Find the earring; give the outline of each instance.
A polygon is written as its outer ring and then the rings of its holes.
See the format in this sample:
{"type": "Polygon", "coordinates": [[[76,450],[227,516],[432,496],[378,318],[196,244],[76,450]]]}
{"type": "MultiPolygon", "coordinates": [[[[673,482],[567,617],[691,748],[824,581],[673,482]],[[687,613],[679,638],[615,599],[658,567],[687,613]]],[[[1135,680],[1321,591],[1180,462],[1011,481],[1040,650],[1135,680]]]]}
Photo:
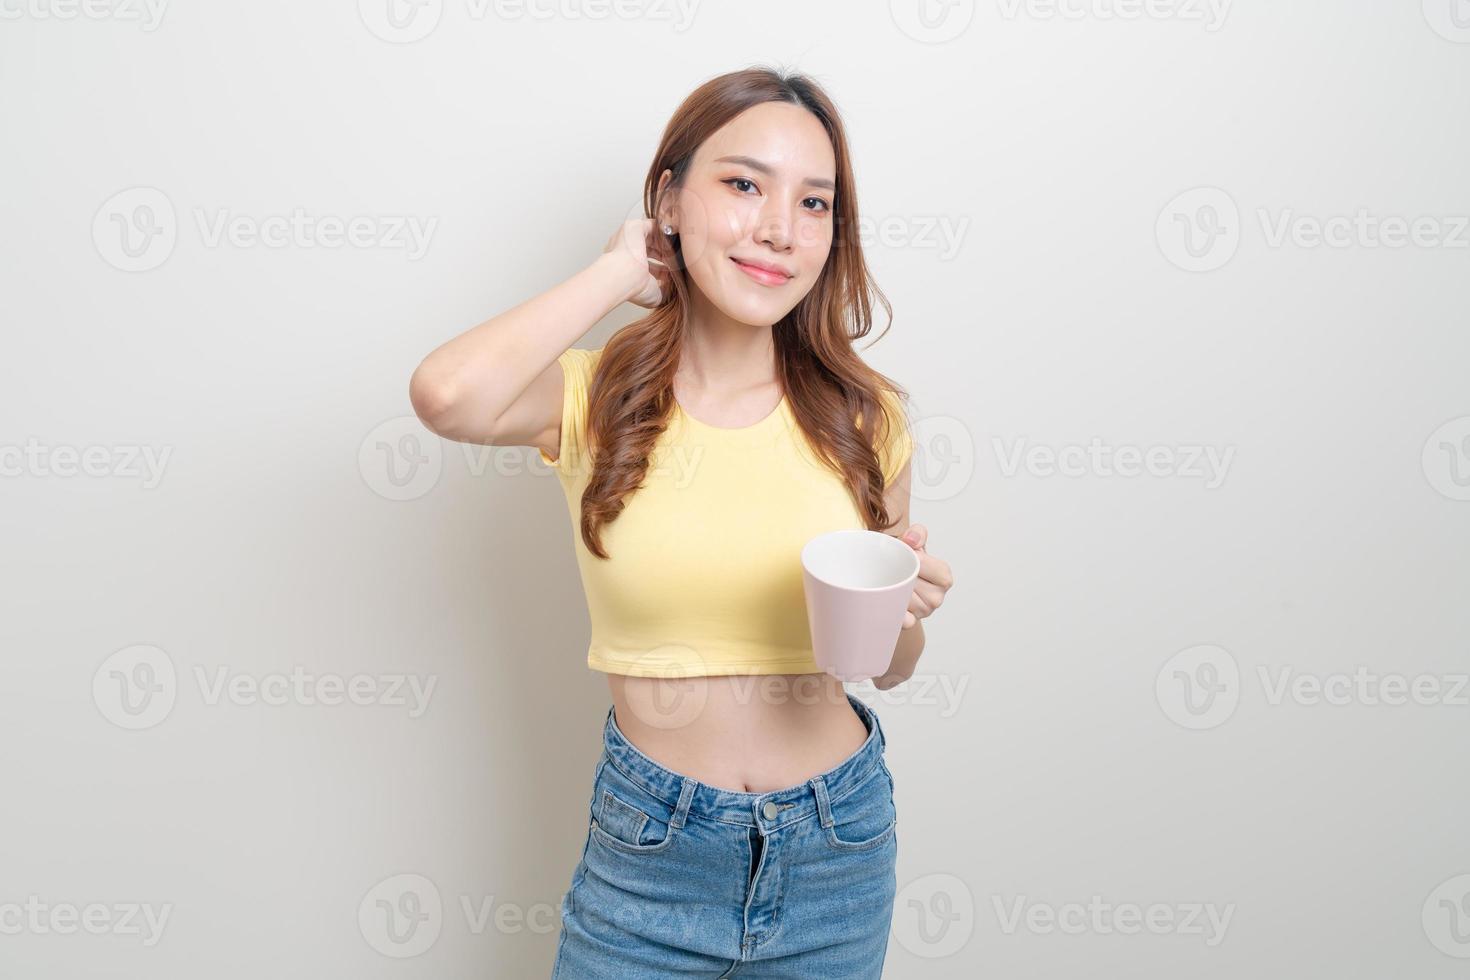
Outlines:
{"type": "Polygon", "coordinates": [[[672,227],[667,224],[663,224],[662,229],[663,233],[667,236],[672,235],[673,231],[672,227]]]}

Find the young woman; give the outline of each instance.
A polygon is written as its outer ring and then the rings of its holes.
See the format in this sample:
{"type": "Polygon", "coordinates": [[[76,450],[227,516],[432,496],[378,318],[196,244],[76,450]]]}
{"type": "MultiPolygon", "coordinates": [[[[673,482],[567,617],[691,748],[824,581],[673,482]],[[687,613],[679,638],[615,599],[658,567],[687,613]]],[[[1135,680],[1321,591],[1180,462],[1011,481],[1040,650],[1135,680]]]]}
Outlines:
{"type": "Polygon", "coordinates": [[[593,629],[587,664],[607,674],[612,698],[590,798],[588,836],[563,901],[555,978],[881,976],[895,894],[896,812],[878,716],[814,663],[805,611],[799,551],[812,536],[844,527],[899,533],[920,555],[920,573],[888,672],[873,682],[884,691],[910,677],[924,644],[922,625],[953,584],[949,564],[927,553],[924,527],[908,524],[911,445],[898,389],[864,364],[852,347],[871,327],[870,281],[857,235],[857,206],[846,136],[832,101],[810,79],[753,68],[713,78],[684,100],[665,130],[643,190],[646,218],[625,223],[589,268],[434,350],[413,374],[410,397],[425,425],[446,439],[537,448],[565,489],[593,629]],[[588,329],[625,300],[653,311],[593,351],[571,347],[588,329]]]}

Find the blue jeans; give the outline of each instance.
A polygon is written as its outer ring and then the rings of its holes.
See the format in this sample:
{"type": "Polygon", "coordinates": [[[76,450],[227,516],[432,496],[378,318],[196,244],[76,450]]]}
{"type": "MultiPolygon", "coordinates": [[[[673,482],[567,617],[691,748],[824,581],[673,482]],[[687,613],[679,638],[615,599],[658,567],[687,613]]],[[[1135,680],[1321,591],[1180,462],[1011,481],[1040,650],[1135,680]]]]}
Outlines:
{"type": "Polygon", "coordinates": [[[885,739],[875,712],[850,694],[846,696],[869,732],[865,743],[835,768],[788,788],[756,794],[711,787],[659,765],[632,745],[620,731],[610,708],[604,728],[604,748],[595,770],[587,840],[561,905],[561,931],[552,980],[725,977],[854,980],[879,979],[887,947],[896,889],[896,818],[892,776],[883,759],[885,739]]]}

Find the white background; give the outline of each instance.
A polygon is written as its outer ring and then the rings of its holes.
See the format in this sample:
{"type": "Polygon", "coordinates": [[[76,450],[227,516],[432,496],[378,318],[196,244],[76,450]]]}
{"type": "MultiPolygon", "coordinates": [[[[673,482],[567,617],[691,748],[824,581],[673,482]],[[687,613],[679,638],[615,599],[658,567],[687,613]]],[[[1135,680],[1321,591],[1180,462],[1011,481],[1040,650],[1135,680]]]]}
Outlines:
{"type": "MultiPolygon", "coordinates": [[[[891,331],[865,356],[912,392],[918,435],[914,513],[959,583],[931,620],[919,676],[895,692],[854,689],[882,713],[899,800],[899,893],[886,977],[1448,979],[1470,968],[1470,781],[1466,777],[1470,616],[1470,343],[1468,339],[1470,8],[1464,1],[1066,2],[897,3],[484,6],[449,0],[387,14],[387,1],[124,4],[0,0],[0,303],[0,597],[0,977],[533,977],[550,973],[559,900],[578,857],[608,690],[584,665],[588,629],[562,489],[529,448],[466,453],[409,419],[408,374],[433,346],[576,272],[639,205],[642,179],[668,114],[702,80],[755,63],[807,71],[831,92],[849,126],[871,265],[895,309],[891,331]],[[290,691],[281,705],[214,689],[299,671],[374,684],[385,695],[397,674],[435,685],[421,714],[410,703],[322,704],[290,691]],[[1075,453],[1095,440],[1105,449],[1162,447],[1160,470],[1130,477],[1075,453]],[[1093,899],[1173,917],[1159,934],[1111,911],[1065,919],[1093,899]],[[310,231],[274,247],[243,236],[299,211],[310,231]],[[425,913],[413,934],[385,934],[381,898],[400,911],[425,913]],[[1439,694],[1380,704],[1390,674],[1439,694]],[[1312,239],[1311,226],[1362,214],[1335,246],[1312,239]],[[361,242],[330,247],[331,222],[365,218],[361,242]],[[1067,476],[1016,447],[1079,457],[1067,476]],[[428,230],[420,255],[392,230],[400,219],[428,230]],[[157,941],[129,903],[169,912],[157,941]],[[92,904],[101,934],[60,931],[92,904]],[[1230,916],[1223,936],[1189,910],[1196,904],[1230,916]],[[1280,680],[1327,681],[1338,705],[1280,680]],[[1421,217],[1419,242],[1381,244],[1421,217]],[[1194,450],[1229,461],[1214,480],[1194,450]]],[[[623,306],[584,339],[594,347],[639,311],[623,306]]]]}

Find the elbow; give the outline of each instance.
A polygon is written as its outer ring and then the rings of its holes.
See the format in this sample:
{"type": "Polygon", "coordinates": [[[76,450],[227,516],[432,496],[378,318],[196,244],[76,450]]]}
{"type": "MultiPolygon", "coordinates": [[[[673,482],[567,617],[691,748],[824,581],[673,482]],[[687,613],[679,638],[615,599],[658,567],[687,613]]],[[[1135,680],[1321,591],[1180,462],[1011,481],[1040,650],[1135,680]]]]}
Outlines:
{"type": "Polygon", "coordinates": [[[872,678],[872,683],[877,690],[886,692],[909,680],[909,675],[892,672],[872,678]]]}
{"type": "Polygon", "coordinates": [[[421,364],[410,377],[409,392],[410,402],[416,415],[431,431],[441,435],[455,402],[455,395],[451,384],[445,380],[432,374],[421,364]]]}

